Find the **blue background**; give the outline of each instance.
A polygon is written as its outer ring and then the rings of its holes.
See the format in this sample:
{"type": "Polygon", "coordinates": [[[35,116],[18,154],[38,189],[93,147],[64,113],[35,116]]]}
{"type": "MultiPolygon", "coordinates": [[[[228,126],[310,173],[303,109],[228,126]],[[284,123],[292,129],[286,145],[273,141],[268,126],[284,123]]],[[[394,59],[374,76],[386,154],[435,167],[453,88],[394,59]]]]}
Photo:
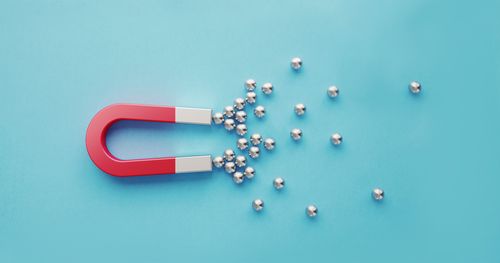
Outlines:
{"type": "MultiPolygon", "coordinates": [[[[307,262],[500,262],[500,226],[499,186],[500,182],[500,85],[500,2],[496,1],[245,1],[16,1],[0,0],[0,262],[268,262],[272,261],[307,262]],[[236,186],[221,170],[211,173],[122,179],[108,176],[95,167],[87,155],[84,142],[86,128],[93,115],[105,105],[122,102],[214,108],[218,110],[244,94],[243,81],[253,77],[261,84],[270,80],[276,87],[272,96],[264,98],[259,90],[259,103],[267,108],[265,120],[248,119],[249,130],[277,139],[276,152],[263,152],[261,158],[250,163],[258,170],[255,179],[236,186]],[[386,190],[386,199],[379,204],[370,199],[371,188],[378,186],[386,190]],[[410,95],[406,85],[415,78],[425,87],[419,96],[410,95]],[[288,65],[292,56],[303,57],[304,69],[296,75],[288,65]],[[329,144],[329,134],[339,130],[346,140],[338,149],[329,144]],[[295,117],[292,105],[303,101],[309,109],[304,119],[295,117]],[[335,102],[326,97],[326,87],[336,83],[342,92],[335,102]],[[272,189],[272,178],[282,175],[288,184],[282,193],[272,189]],[[288,131],[295,127],[303,128],[304,136],[300,143],[291,142],[288,131]],[[319,206],[319,216],[310,220],[303,211],[310,202],[319,206]],[[267,203],[260,215],[251,209],[251,200],[260,197],[267,203]]],[[[221,128],[124,122],[112,128],[108,140],[111,151],[122,158],[219,153],[235,145],[236,136],[221,128]]]]}

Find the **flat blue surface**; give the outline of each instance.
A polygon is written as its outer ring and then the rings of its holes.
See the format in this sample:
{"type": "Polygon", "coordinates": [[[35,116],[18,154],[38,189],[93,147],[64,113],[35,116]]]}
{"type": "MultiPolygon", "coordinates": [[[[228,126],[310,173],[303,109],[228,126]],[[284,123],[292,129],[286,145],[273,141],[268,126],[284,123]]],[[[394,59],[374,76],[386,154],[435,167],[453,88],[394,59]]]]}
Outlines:
{"type": "MultiPolygon", "coordinates": [[[[240,2],[220,1],[0,1],[0,262],[419,262],[500,262],[500,227],[500,120],[500,1],[281,1],[250,1],[240,2]],[[214,108],[220,110],[237,96],[244,96],[243,82],[250,77],[261,83],[269,81],[275,85],[275,93],[265,99],[259,90],[259,101],[268,111],[264,120],[249,119],[250,131],[276,138],[277,150],[251,162],[258,172],[253,181],[237,186],[222,172],[122,179],[105,175],[89,160],[84,143],[86,128],[93,115],[105,105],[122,102],[214,108]],[[424,91],[418,96],[411,96],[406,85],[414,79],[423,83],[424,91]],[[304,59],[303,70],[296,75],[289,67],[290,58],[297,55],[304,59]],[[380,204],[370,198],[372,187],[384,187],[387,198],[380,204]],[[336,130],[344,134],[344,144],[336,149],[330,144],[329,135],[336,130]],[[336,83],[342,94],[335,102],[326,97],[326,86],[336,83]],[[306,217],[303,209],[310,203],[318,204],[319,216],[312,220],[306,217]],[[304,118],[295,117],[292,105],[303,101],[309,110],[304,118]],[[289,129],[302,127],[305,137],[298,144],[290,140],[289,129]],[[277,176],[285,177],[287,185],[283,192],[274,191],[271,180],[277,176]],[[267,205],[260,215],[251,210],[251,200],[260,197],[267,205]]],[[[203,127],[125,122],[114,126],[107,140],[112,152],[123,158],[218,153],[235,145],[236,136],[219,127],[203,127]]]]}

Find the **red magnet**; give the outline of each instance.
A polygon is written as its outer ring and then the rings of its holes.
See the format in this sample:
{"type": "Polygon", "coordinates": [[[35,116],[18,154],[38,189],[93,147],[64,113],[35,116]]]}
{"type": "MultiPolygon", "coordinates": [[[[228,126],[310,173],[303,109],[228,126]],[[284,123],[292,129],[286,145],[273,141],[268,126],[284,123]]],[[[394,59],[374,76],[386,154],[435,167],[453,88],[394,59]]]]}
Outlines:
{"type": "Polygon", "coordinates": [[[106,135],[108,130],[115,122],[124,120],[194,124],[207,125],[211,125],[211,110],[207,109],[144,105],[134,104],[115,104],[104,108],[96,114],[89,124],[86,135],[86,144],[88,153],[95,165],[105,172],[111,175],[124,177],[131,176],[138,176],[162,174],[171,174],[191,172],[203,172],[212,170],[211,155],[178,157],[168,157],[141,159],[125,160],[119,159],[111,154],[106,145],[106,135]]]}

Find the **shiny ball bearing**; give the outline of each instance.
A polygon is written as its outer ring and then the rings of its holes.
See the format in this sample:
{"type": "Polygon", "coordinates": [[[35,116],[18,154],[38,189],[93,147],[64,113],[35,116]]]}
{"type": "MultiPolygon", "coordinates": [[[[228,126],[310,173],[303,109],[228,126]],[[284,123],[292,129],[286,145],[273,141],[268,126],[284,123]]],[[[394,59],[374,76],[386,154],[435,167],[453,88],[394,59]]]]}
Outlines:
{"type": "Polygon", "coordinates": [[[262,137],[259,133],[255,133],[250,136],[250,141],[252,144],[253,145],[258,145],[262,143],[262,137]]]}
{"type": "Polygon", "coordinates": [[[272,138],[266,138],[264,141],[264,147],[268,150],[270,151],[274,149],[275,147],[275,140],[272,138]]]}
{"type": "Polygon", "coordinates": [[[212,161],[213,165],[217,168],[221,168],[224,164],[224,160],[223,157],[219,156],[215,156],[217,157],[214,157],[212,161]]]}
{"type": "Polygon", "coordinates": [[[248,140],[245,138],[241,138],[237,140],[237,148],[241,150],[244,150],[248,148],[248,140]]]}
{"type": "Polygon", "coordinates": [[[234,162],[226,162],[224,166],[225,170],[228,174],[231,174],[235,172],[236,170],[236,166],[234,162]]]}
{"type": "Polygon", "coordinates": [[[245,88],[249,91],[253,91],[256,87],[256,81],[252,79],[249,79],[245,81],[245,88]]]}
{"type": "Polygon", "coordinates": [[[235,159],[235,163],[237,167],[242,167],[246,166],[246,157],[242,155],[237,155],[235,159]]]}
{"type": "Polygon", "coordinates": [[[311,204],[306,207],[306,215],[310,217],[314,217],[317,216],[318,210],[318,209],[315,205],[311,204]]]}
{"type": "Polygon", "coordinates": [[[342,142],[343,138],[341,134],[337,133],[334,133],[332,134],[330,139],[332,144],[335,145],[340,145],[342,142]]]}
{"type": "Polygon", "coordinates": [[[249,104],[254,104],[256,101],[257,96],[255,92],[251,91],[253,92],[247,92],[246,97],[246,102],[249,104]]]}
{"type": "Polygon", "coordinates": [[[244,100],[246,99],[240,98],[236,98],[234,102],[234,108],[238,109],[239,110],[243,110],[245,106],[246,101],[244,100]]]}
{"type": "Polygon", "coordinates": [[[222,113],[218,112],[216,113],[214,113],[212,117],[214,123],[218,125],[223,123],[224,121],[224,115],[222,113]]]}
{"type": "Polygon", "coordinates": [[[252,202],[252,206],[254,210],[258,212],[262,210],[264,207],[264,201],[260,199],[256,199],[252,202]]]}
{"type": "Polygon", "coordinates": [[[233,106],[226,106],[224,109],[224,116],[228,118],[234,117],[233,116],[235,112],[235,110],[233,106]]]}
{"type": "Polygon", "coordinates": [[[247,115],[245,111],[237,111],[235,114],[235,118],[238,122],[243,123],[246,121],[247,117],[247,115]]]}
{"type": "Polygon", "coordinates": [[[306,108],[304,104],[300,103],[295,105],[294,110],[296,114],[296,115],[300,116],[304,115],[304,114],[306,110],[306,108]]]}
{"type": "Polygon", "coordinates": [[[244,173],[245,177],[248,179],[252,179],[255,175],[255,169],[249,166],[245,168],[244,173]]]}
{"type": "Polygon", "coordinates": [[[233,119],[226,119],[224,122],[224,128],[228,131],[232,131],[236,126],[236,125],[233,119]]]}
{"type": "Polygon", "coordinates": [[[297,141],[301,139],[302,135],[302,131],[300,129],[296,128],[295,128],[291,130],[290,135],[293,140],[297,141]]]}
{"type": "Polygon", "coordinates": [[[238,124],[236,127],[236,133],[241,136],[245,135],[247,132],[247,126],[244,124],[238,124]]]}
{"type": "Polygon", "coordinates": [[[380,188],[374,188],[372,191],[372,196],[374,200],[379,201],[383,200],[384,196],[384,190],[380,188]]]}
{"type": "Polygon", "coordinates": [[[330,98],[334,98],[338,96],[339,94],[339,88],[338,90],[337,86],[330,86],[329,88],[328,86],[327,93],[330,98]]]}
{"type": "Polygon", "coordinates": [[[274,179],[273,184],[273,185],[276,190],[280,190],[281,189],[285,186],[285,182],[283,178],[279,177],[278,177],[274,179]]]}
{"type": "Polygon", "coordinates": [[[248,153],[251,158],[255,159],[259,157],[260,153],[260,149],[258,147],[254,146],[253,146],[249,148],[249,152],[248,153]]]}
{"type": "Polygon", "coordinates": [[[232,174],[233,181],[237,184],[239,184],[243,183],[245,177],[242,172],[237,171],[232,174]]]}
{"type": "Polygon", "coordinates": [[[259,105],[260,106],[255,107],[254,111],[254,115],[258,118],[263,118],[265,115],[265,108],[263,106],[259,105]]]}
{"type": "Polygon", "coordinates": [[[302,66],[302,62],[301,58],[297,57],[295,57],[291,59],[291,63],[290,64],[292,69],[297,70],[299,70],[302,66]]]}
{"type": "Polygon", "coordinates": [[[409,89],[411,93],[416,94],[420,93],[422,88],[420,83],[416,81],[412,81],[409,85],[409,89]]]}
{"type": "Polygon", "coordinates": [[[273,91],[273,87],[272,83],[264,83],[261,88],[262,92],[267,95],[270,95],[273,91]]]}
{"type": "Polygon", "coordinates": [[[223,156],[225,161],[233,161],[235,157],[235,152],[231,149],[226,149],[224,152],[223,156]]]}

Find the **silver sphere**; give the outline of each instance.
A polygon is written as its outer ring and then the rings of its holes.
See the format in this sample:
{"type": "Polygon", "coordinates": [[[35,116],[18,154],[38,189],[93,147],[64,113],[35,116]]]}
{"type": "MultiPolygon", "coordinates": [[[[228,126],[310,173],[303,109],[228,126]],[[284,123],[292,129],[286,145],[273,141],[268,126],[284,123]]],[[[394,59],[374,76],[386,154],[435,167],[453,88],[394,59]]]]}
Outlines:
{"type": "Polygon", "coordinates": [[[342,138],[341,134],[337,133],[333,133],[331,136],[331,143],[335,145],[340,145],[342,143],[343,137],[342,138]]]}
{"type": "Polygon", "coordinates": [[[246,166],[246,157],[242,155],[237,155],[239,156],[236,156],[235,162],[238,167],[242,167],[246,166]]]}
{"type": "Polygon", "coordinates": [[[234,120],[232,119],[226,119],[224,122],[224,126],[227,131],[232,131],[235,127],[236,126],[234,120]]]}
{"type": "Polygon", "coordinates": [[[335,86],[330,86],[329,88],[328,86],[327,93],[330,98],[334,98],[338,96],[339,94],[339,89],[335,86]]]}
{"type": "Polygon", "coordinates": [[[238,172],[234,172],[232,176],[233,176],[233,180],[236,184],[240,184],[243,183],[245,177],[242,172],[236,171],[238,172]]]}
{"type": "Polygon", "coordinates": [[[241,150],[246,150],[244,149],[248,148],[248,140],[245,138],[241,138],[237,140],[237,148],[241,150]]]}
{"type": "Polygon", "coordinates": [[[241,136],[245,135],[247,132],[247,126],[244,124],[238,124],[236,127],[236,133],[241,136]]]}
{"type": "Polygon", "coordinates": [[[212,118],[214,123],[218,125],[223,123],[224,121],[224,115],[222,113],[218,112],[214,114],[213,114],[212,118]]]}
{"type": "Polygon", "coordinates": [[[409,89],[413,94],[417,94],[420,93],[422,88],[420,83],[416,81],[412,81],[409,85],[409,89]]]}
{"type": "Polygon", "coordinates": [[[242,98],[236,98],[234,102],[234,107],[239,110],[240,110],[244,109],[246,101],[242,98]]]}
{"type": "Polygon", "coordinates": [[[251,179],[255,176],[255,172],[254,168],[250,167],[246,167],[245,171],[244,169],[244,174],[247,179],[251,179]]]}
{"type": "Polygon", "coordinates": [[[372,197],[377,201],[381,201],[384,197],[384,190],[380,188],[374,188],[372,191],[372,197]]]}
{"type": "Polygon", "coordinates": [[[247,117],[247,115],[245,111],[237,111],[235,114],[235,118],[238,122],[243,123],[246,121],[247,117]]]}
{"type": "Polygon", "coordinates": [[[256,199],[252,202],[252,206],[254,210],[258,212],[262,210],[264,207],[264,201],[260,199],[256,199]]]}
{"type": "Polygon", "coordinates": [[[283,188],[285,186],[285,182],[283,178],[279,177],[275,178],[273,182],[273,187],[274,185],[275,189],[279,190],[283,188]]]}
{"type": "Polygon", "coordinates": [[[230,118],[234,115],[235,111],[233,106],[226,106],[224,109],[224,116],[228,118],[230,118]]]}
{"type": "Polygon", "coordinates": [[[316,206],[311,204],[306,207],[306,212],[307,216],[311,217],[315,217],[317,215],[318,211],[317,207],[316,206]]]}
{"type": "Polygon", "coordinates": [[[217,157],[214,157],[212,161],[214,166],[217,168],[221,168],[224,164],[224,160],[223,157],[219,156],[215,156],[217,157]]]}
{"type": "Polygon", "coordinates": [[[258,144],[262,143],[262,136],[260,134],[256,133],[251,135],[250,140],[253,145],[260,145],[258,144]]]}
{"type": "Polygon", "coordinates": [[[231,174],[235,172],[236,170],[236,166],[234,162],[226,162],[224,166],[225,167],[225,171],[229,174],[231,174]]]}
{"type": "Polygon", "coordinates": [[[247,92],[246,97],[246,102],[249,104],[254,104],[256,101],[257,96],[255,92],[251,91],[253,92],[247,92]]]}
{"type": "Polygon", "coordinates": [[[256,117],[260,118],[264,117],[265,113],[265,108],[262,106],[260,105],[256,107],[255,106],[254,113],[256,117]]]}
{"type": "Polygon", "coordinates": [[[298,116],[300,116],[304,115],[304,114],[306,110],[306,108],[304,104],[300,103],[298,104],[296,104],[294,108],[295,112],[298,116]]]}
{"type": "Polygon", "coordinates": [[[292,139],[296,141],[301,139],[302,135],[302,131],[300,129],[296,128],[295,128],[291,130],[290,135],[292,138],[292,139]]]}
{"type": "Polygon", "coordinates": [[[254,146],[253,146],[249,148],[249,156],[254,159],[259,157],[260,153],[260,149],[258,147],[254,146]]]}
{"type": "Polygon", "coordinates": [[[273,91],[273,85],[270,83],[264,83],[261,88],[263,93],[267,95],[270,95],[273,91]]]}
{"type": "Polygon", "coordinates": [[[291,61],[291,65],[292,69],[297,70],[299,70],[302,66],[302,62],[301,58],[297,57],[293,57],[291,61]]]}
{"type": "Polygon", "coordinates": [[[249,79],[245,81],[245,88],[249,91],[253,91],[256,87],[256,81],[252,79],[249,79]]]}
{"type": "Polygon", "coordinates": [[[264,141],[264,146],[268,151],[269,149],[269,151],[274,149],[275,147],[275,140],[272,138],[266,138],[264,141]]]}
{"type": "Polygon", "coordinates": [[[229,161],[233,161],[235,157],[235,152],[231,149],[226,149],[223,154],[224,160],[229,161]]]}

